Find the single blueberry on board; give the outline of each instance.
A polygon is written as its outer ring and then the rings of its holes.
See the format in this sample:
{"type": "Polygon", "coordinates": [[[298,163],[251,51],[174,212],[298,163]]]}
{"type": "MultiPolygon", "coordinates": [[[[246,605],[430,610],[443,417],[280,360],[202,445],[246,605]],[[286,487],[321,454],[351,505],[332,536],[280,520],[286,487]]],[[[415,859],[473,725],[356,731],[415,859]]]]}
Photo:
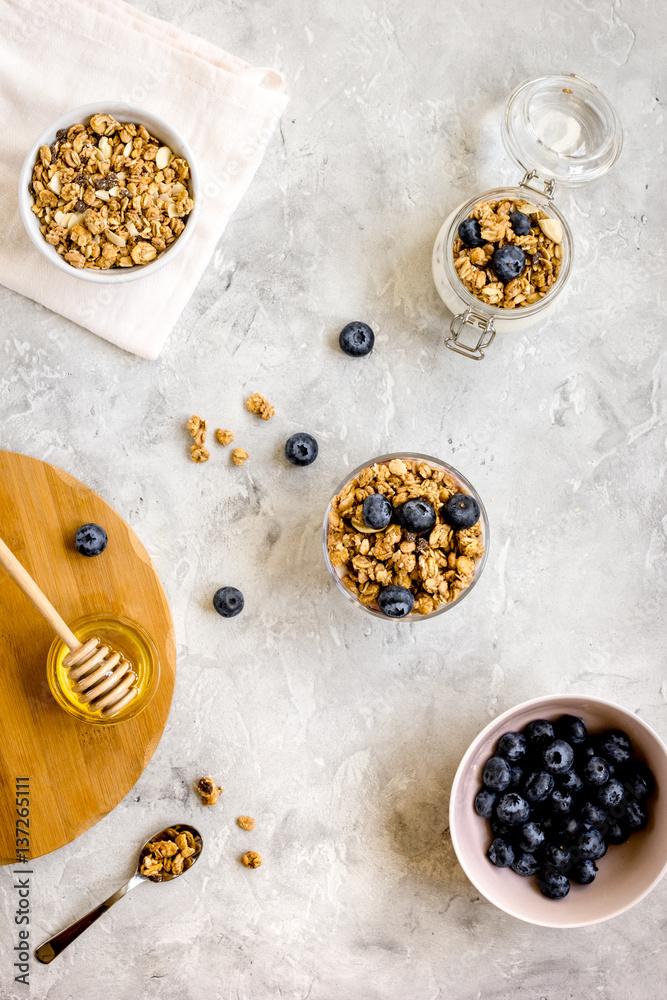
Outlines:
{"type": "Polygon", "coordinates": [[[391,503],[382,493],[373,493],[364,500],[362,508],[362,517],[364,522],[367,526],[376,530],[382,530],[390,523],[393,512],[393,508],[391,503]]]}
{"type": "Polygon", "coordinates": [[[540,869],[540,864],[533,854],[524,851],[516,855],[511,865],[512,870],[516,872],[519,876],[528,877],[534,875],[540,869]]]}
{"type": "Polygon", "coordinates": [[[100,526],[94,523],[83,524],[77,531],[75,538],[75,546],[78,552],[83,555],[89,557],[99,556],[107,546],[108,540],[106,531],[100,526]]]}
{"type": "Polygon", "coordinates": [[[466,529],[477,523],[480,517],[480,507],[476,499],[469,494],[459,493],[449,498],[441,509],[441,515],[447,524],[457,530],[466,529]]]}
{"type": "Polygon", "coordinates": [[[537,882],[541,892],[548,898],[554,900],[558,900],[564,898],[570,890],[570,881],[561,873],[556,871],[544,870],[537,875],[537,882]]]}
{"type": "Polygon", "coordinates": [[[561,740],[555,740],[544,748],[543,753],[543,763],[546,770],[553,774],[557,774],[564,773],[570,770],[574,762],[574,753],[571,746],[567,743],[561,740]]]}
{"type": "Polygon", "coordinates": [[[529,235],[531,228],[531,222],[527,215],[519,211],[515,211],[509,215],[510,224],[516,236],[520,236],[529,235]]]}
{"type": "Polygon", "coordinates": [[[509,792],[502,795],[499,799],[496,808],[496,814],[499,820],[512,826],[525,823],[529,819],[530,813],[530,805],[525,799],[515,792],[509,792]]]}
{"type": "Polygon", "coordinates": [[[502,736],[498,742],[496,750],[499,755],[504,757],[509,761],[513,762],[518,760],[525,756],[527,744],[525,737],[521,732],[507,732],[502,736]]]}
{"type": "Polygon", "coordinates": [[[482,773],[482,778],[484,786],[493,791],[504,791],[509,784],[511,775],[509,766],[507,762],[504,758],[493,756],[487,760],[482,773]]]}
{"type": "Polygon", "coordinates": [[[512,244],[508,244],[495,250],[492,257],[492,267],[499,281],[506,284],[522,275],[526,267],[526,258],[524,252],[518,247],[512,244]]]}
{"type": "Polygon", "coordinates": [[[406,531],[417,535],[431,532],[436,522],[436,516],[434,508],[427,502],[423,500],[411,499],[396,509],[397,521],[406,531]]]}
{"type": "Polygon", "coordinates": [[[497,867],[501,868],[505,868],[510,866],[514,860],[514,852],[512,846],[500,837],[496,837],[490,846],[486,853],[487,858],[497,867]]]}
{"type": "Polygon", "coordinates": [[[484,246],[485,241],[481,236],[481,230],[478,220],[474,219],[465,219],[460,224],[458,228],[458,235],[464,245],[471,248],[484,246]]]}
{"type": "Polygon", "coordinates": [[[339,336],[339,343],[341,350],[349,356],[354,358],[366,356],[372,351],[374,344],[374,331],[365,323],[357,321],[347,324],[342,330],[339,336]]]}
{"type": "Polygon", "coordinates": [[[240,590],[231,586],[225,586],[216,591],[213,598],[213,605],[218,614],[227,618],[233,617],[241,613],[244,607],[244,597],[240,590]]]}
{"type": "Polygon", "coordinates": [[[498,794],[487,789],[482,789],[476,796],[474,805],[476,813],[481,817],[485,819],[491,819],[498,794]]]}
{"type": "Polygon", "coordinates": [[[377,599],[380,611],[386,616],[392,618],[400,618],[404,617],[412,612],[414,605],[414,595],[406,588],[396,585],[389,585],[381,589],[377,599]]]}
{"type": "Polygon", "coordinates": [[[318,445],[316,439],[311,435],[305,432],[297,432],[288,439],[285,445],[285,454],[288,461],[292,464],[299,466],[306,466],[314,462],[318,454],[318,445]]]}
{"type": "Polygon", "coordinates": [[[571,880],[583,885],[588,885],[594,881],[598,869],[593,860],[589,859],[585,859],[572,864],[568,873],[571,880]]]}

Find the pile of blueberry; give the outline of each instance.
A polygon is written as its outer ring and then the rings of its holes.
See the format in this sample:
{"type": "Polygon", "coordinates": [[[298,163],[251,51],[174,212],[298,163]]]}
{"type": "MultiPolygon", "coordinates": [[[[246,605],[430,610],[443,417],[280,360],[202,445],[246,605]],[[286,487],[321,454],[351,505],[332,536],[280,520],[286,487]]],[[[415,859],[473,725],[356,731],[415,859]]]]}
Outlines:
{"type": "Polygon", "coordinates": [[[494,756],[488,759],[483,770],[483,787],[475,799],[475,811],[489,822],[494,839],[486,854],[493,865],[502,868],[510,867],[520,876],[536,876],[539,889],[548,899],[562,899],[569,893],[571,880],[583,885],[592,883],[598,870],[595,862],[605,854],[609,845],[623,844],[631,834],[647,825],[646,800],[655,792],[654,778],[647,766],[633,757],[630,739],[620,729],[589,736],[583,719],[566,714],[553,723],[543,719],[531,721],[522,732],[507,732],[499,739],[494,756]]]}

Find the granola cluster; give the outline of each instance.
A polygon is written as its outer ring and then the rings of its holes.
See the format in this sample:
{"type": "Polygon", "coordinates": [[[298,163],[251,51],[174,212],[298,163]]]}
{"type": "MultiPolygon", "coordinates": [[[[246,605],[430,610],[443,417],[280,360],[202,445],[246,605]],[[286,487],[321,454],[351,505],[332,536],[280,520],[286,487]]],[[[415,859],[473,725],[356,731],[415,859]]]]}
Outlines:
{"type": "Polygon", "coordinates": [[[188,830],[181,832],[173,828],[169,828],[157,836],[163,839],[156,839],[148,843],[143,850],[139,872],[154,881],[162,881],[163,875],[168,874],[173,876],[178,875],[191,866],[193,862],[189,860],[196,854],[196,843],[192,833],[188,830]]]}
{"type": "Polygon", "coordinates": [[[262,859],[260,854],[253,851],[248,851],[242,857],[242,862],[246,867],[254,869],[260,867],[262,863],[262,859]]]}
{"type": "Polygon", "coordinates": [[[258,393],[253,393],[246,402],[246,407],[249,412],[260,416],[263,420],[268,421],[275,413],[275,409],[264,396],[258,393]]]}
{"type": "Polygon", "coordinates": [[[376,464],[365,469],[332,500],[329,514],[328,551],[332,566],[342,570],[342,582],[364,605],[375,606],[381,587],[393,584],[409,589],[415,597],[414,612],[425,616],[443,604],[453,602],[471,583],[474,577],[476,564],[485,551],[480,522],[461,531],[451,528],[441,517],[441,508],[452,495],[464,492],[464,488],[443,470],[418,461],[394,459],[385,464],[376,464]],[[430,504],[436,512],[436,525],[427,537],[416,537],[394,522],[379,531],[370,528],[363,522],[362,509],[365,498],[374,493],[383,493],[396,508],[411,499],[421,499],[430,504]]]}
{"type": "Polygon", "coordinates": [[[217,786],[213,778],[208,775],[199,779],[196,785],[196,788],[200,795],[205,806],[213,805],[217,803],[219,797],[223,790],[221,786],[217,786]]]}
{"type": "Polygon", "coordinates": [[[200,463],[207,461],[210,456],[209,451],[205,448],[205,444],[208,422],[196,415],[192,415],[186,426],[194,442],[191,446],[191,457],[193,462],[200,463]]]}
{"type": "Polygon", "coordinates": [[[184,231],[186,218],[195,207],[188,188],[189,164],[156,138],[141,124],[117,122],[111,115],[100,113],[92,116],[88,126],[79,123],[58,131],[53,144],[40,146],[29,187],[32,201],[31,211],[39,218],[41,234],[72,267],[96,270],[130,267],[149,263],[165,250],[184,231]]]}
{"type": "Polygon", "coordinates": [[[562,262],[563,249],[562,244],[563,234],[560,222],[550,217],[541,209],[521,199],[479,202],[468,218],[478,220],[484,245],[472,248],[465,246],[460,237],[456,236],[453,246],[454,265],[461,280],[471,294],[487,304],[508,309],[526,307],[543,298],[556,281],[562,262]],[[526,257],[526,267],[523,274],[505,284],[497,278],[490,261],[496,249],[507,244],[514,244],[522,250],[526,257]],[[510,221],[510,214],[520,212],[529,217],[531,224],[530,233],[516,236],[510,221]]]}
{"type": "Polygon", "coordinates": [[[237,821],[239,826],[243,829],[247,831],[252,831],[254,828],[255,822],[254,818],[245,815],[238,817],[237,821]]]}

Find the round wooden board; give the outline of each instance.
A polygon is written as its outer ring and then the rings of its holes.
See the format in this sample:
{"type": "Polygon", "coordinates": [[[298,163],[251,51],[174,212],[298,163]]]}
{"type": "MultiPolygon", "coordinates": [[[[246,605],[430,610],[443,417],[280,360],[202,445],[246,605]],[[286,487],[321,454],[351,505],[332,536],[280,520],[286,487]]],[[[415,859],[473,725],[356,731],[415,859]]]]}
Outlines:
{"type": "Polygon", "coordinates": [[[154,638],[162,664],[159,687],[150,705],[136,718],[111,727],[85,725],[63,711],[53,699],[46,680],[46,656],[54,635],[29,601],[0,567],[0,865],[16,861],[16,777],[30,778],[30,858],[40,857],[69,843],[112,811],[137,781],[155,751],[168,717],[174,687],[176,658],[173,625],[166,597],[148,554],[128,524],[92,490],[59,469],[38,460],[0,450],[0,534],[67,622],[98,611],[121,612],[141,623],[154,638]],[[97,558],[82,557],[73,546],[77,528],[88,521],[102,524],[109,536],[108,548],[97,558]]]}

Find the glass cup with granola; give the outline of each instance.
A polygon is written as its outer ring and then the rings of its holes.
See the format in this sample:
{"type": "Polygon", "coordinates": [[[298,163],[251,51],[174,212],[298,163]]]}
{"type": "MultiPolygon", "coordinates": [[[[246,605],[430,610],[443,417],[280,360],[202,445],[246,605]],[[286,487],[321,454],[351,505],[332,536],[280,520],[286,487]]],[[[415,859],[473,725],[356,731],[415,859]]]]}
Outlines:
{"type": "Polygon", "coordinates": [[[445,343],[450,350],[480,361],[497,333],[525,328],[543,318],[560,301],[574,262],[572,232],[554,200],[556,189],[588,183],[604,175],[618,159],[622,146],[622,127],[612,106],[593,84],[574,75],[553,75],[528,80],[515,89],[506,103],[502,129],[504,147],[525,175],[517,185],[493,189],[472,197],[448,216],[436,237],[432,257],[433,277],[438,293],[454,316],[445,343]]]}
{"type": "Polygon", "coordinates": [[[422,620],[440,615],[460,602],[475,586],[486,563],[489,535],[488,520],[482,500],[471,484],[455,469],[439,459],[424,454],[399,452],[374,458],[349,474],[337,489],[328,506],[324,518],[322,538],[325,563],[339,591],[353,604],[378,618],[402,618],[422,620]]]}

